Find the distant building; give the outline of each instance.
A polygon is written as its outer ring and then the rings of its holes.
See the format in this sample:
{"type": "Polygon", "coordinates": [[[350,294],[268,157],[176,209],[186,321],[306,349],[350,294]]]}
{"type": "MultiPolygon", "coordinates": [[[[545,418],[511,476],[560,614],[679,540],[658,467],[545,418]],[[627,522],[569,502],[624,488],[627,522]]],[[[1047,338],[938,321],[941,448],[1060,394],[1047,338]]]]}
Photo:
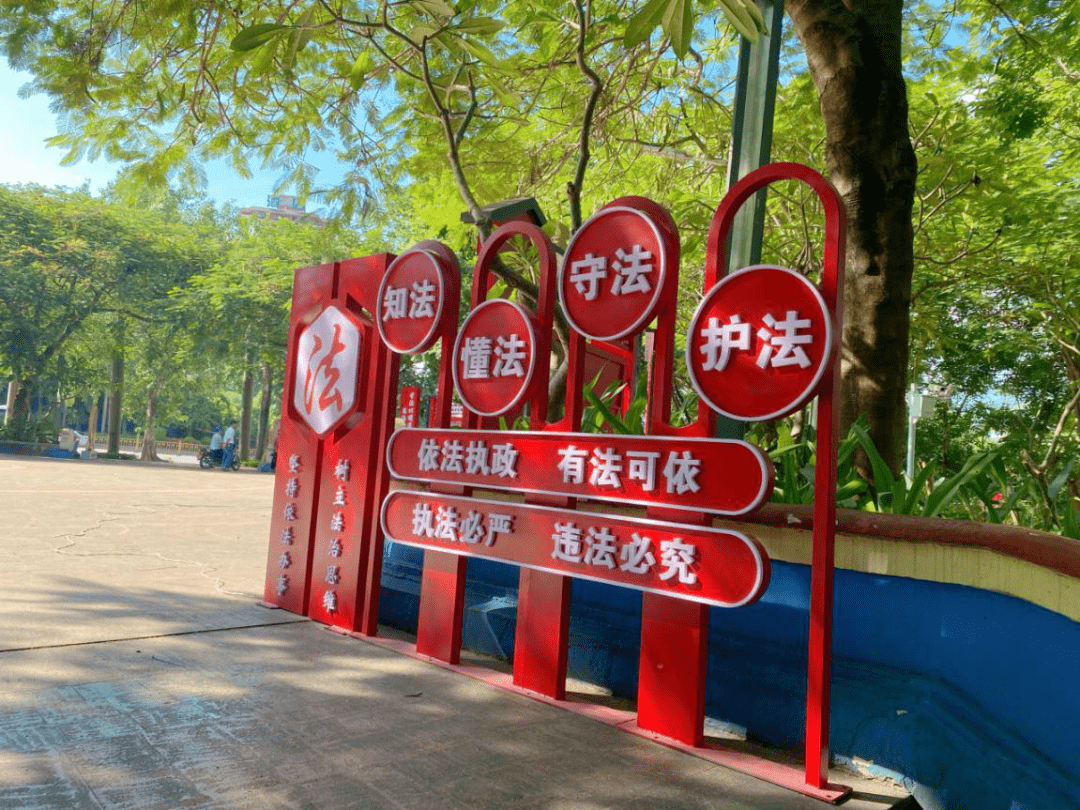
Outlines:
{"type": "Polygon", "coordinates": [[[269,220],[286,219],[305,222],[321,227],[326,224],[326,220],[314,214],[306,213],[304,206],[297,206],[295,196],[288,195],[269,196],[266,208],[258,206],[241,208],[239,212],[240,216],[248,216],[269,220]]]}

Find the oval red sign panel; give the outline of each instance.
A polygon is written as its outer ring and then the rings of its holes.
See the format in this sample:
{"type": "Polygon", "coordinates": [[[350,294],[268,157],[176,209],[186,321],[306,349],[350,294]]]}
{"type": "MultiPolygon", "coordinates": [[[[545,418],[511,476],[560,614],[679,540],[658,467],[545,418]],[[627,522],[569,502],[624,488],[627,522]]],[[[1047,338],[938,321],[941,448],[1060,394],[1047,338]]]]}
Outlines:
{"type": "Polygon", "coordinates": [[[615,206],[601,210],[582,225],[568,245],[560,268],[558,288],[560,300],[569,321],[576,330],[590,339],[613,340],[632,335],[646,326],[653,317],[667,270],[668,257],[659,228],[644,212],[631,207],[615,206]]]}
{"type": "Polygon", "coordinates": [[[453,376],[458,396],[469,409],[482,416],[495,416],[511,410],[530,392],[536,364],[536,332],[532,317],[518,305],[502,299],[493,299],[478,306],[466,319],[460,328],[454,349],[453,376]]]}
{"type": "Polygon", "coordinates": [[[743,269],[723,278],[706,296],[693,315],[688,332],[685,355],[690,378],[699,395],[717,412],[739,420],[760,421],[782,417],[798,409],[816,393],[816,388],[832,355],[834,336],[832,317],[817,287],[799,273],[777,266],[759,265],[743,269]]]}
{"type": "Polygon", "coordinates": [[[447,286],[443,274],[443,268],[436,256],[425,250],[411,250],[397,257],[388,268],[380,285],[378,296],[379,305],[375,320],[380,336],[391,350],[400,354],[415,354],[427,350],[437,339],[443,317],[447,286]]]}

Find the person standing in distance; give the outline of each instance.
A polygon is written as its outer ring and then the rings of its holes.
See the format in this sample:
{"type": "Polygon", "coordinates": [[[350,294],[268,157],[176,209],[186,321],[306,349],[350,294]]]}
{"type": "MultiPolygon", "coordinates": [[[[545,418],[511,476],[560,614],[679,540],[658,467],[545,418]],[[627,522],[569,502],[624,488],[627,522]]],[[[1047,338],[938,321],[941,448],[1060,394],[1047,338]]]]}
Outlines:
{"type": "Polygon", "coordinates": [[[209,445],[210,457],[214,464],[221,464],[223,459],[223,442],[222,429],[220,425],[214,425],[213,432],[209,445]]]}
{"type": "Polygon", "coordinates": [[[223,441],[224,450],[222,462],[222,469],[227,471],[231,469],[236,449],[236,420],[231,420],[224,434],[223,441]]]}

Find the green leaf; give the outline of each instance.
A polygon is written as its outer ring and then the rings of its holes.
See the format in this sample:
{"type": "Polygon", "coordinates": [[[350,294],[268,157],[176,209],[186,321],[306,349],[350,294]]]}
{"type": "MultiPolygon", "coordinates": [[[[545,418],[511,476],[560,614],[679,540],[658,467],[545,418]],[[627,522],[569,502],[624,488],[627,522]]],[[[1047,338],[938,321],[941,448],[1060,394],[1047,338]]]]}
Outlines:
{"type": "Polygon", "coordinates": [[[242,30],[234,37],[230,44],[230,48],[235,51],[246,52],[261,47],[283,32],[289,30],[289,26],[275,23],[260,23],[242,30]]]}
{"type": "Polygon", "coordinates": [[[432,15],[438,17],[448,18],[455,15],[454,9],[448,4],[439,0],[413,0],[411,5],[432,15]]]}
{"type": "Polygon", "coordinates": [[[505,25],[502,21],[488,17],[466,18],[452,27],[459,32],[469,34],[494,34],[501,30],[505,25]]]}
{"type": "Polygon", "coordinates": [[[583,392],[586,399],[596,410],[605,423],[611,426],[616,433],[627,435],[634,433],[596,394],[592,386],[588,386],[583,392]]]}
{"type": "Polygon", "coordinates": [[[624,47],[632,48],[646,41],[657,27],[662,23],[670,0],[651,0],[631,17],[627,24],[624,36],[624,47]]]}
{"type": "Polygon", "coordinates": [[[408,34],[408,38],[414,42],[418,42],[426,38],[432,38],[442,30],[441,28],[427,24],[421,24],[412,28],[408,34]]]}
{"type": "Polygon", "coordinates": [[[948,502],[952,500],[964,485],[978,476],[985,467],[992,462],[996,454],[993,450],[970,456],[961,469],[955,476],[940,483],[931,493],[923,510],[922,515],[928,517],[934,517],[938,515],[948,502]]]}
{"type": "Polygon", "coordinates": [[[475,58],[497,69],[503,68],[500,61],[487,47],[477,42],[471,42],[461,37],[455,37],[454,42],[475,58]]]}
{"type": "Polygon", "coordinates": [[[289,46],[283,60],[283,67],[288,69],[294,66],[298,55],[306,46],[314,34],[314,29],[311,25],[316,10],[316,6],[311,6],[302,13],[292,31],[289,42],[289,46]]]}
{"type": "Polygon", "coordinates": [[[678,58],[683,59],[689,50],[693,33],[693,21],[691,0],[673,0],[665,16],[665,30],[671,41],[672,48],[678,58]]]}
{"type": "Polygon", "coordinates": [[[367,74],[370,72],[374,63],[369,51],[363,51],[355,60],[350,70],[349,77],[349,81],[354,90],[358,90],[363,84],[367,74]]]}
{"type": "Polygon", "coordinates": [[[894,479],[890,469],[878,451],[866,430],[859,424],[854,424],[851,429],[858,437],[860,445],[863,449],[871,463],[874,479],[874,484],[879,496],[893,491],[894,479]]]}
{"type": "Polygon", "coordinates": [[[1078,457],[1074,456],[1069,461],[1064,468],[1053,480],[1049,486],[1047,494],[1051,501],[1055,500],[1064,486],[1070,479],[1072,471],[1078,457]]]}
{"type": "Polygon", "coordinates": [[[744,3],[739,0],[720,0],[720,5],[727,18],[738,31],[752,43],[756,43],[759,30],[764,30],[764,21],[755,3],[744,3]],[[748,9],[751,5],[756,15],[756,19],[748,9]]]}
{"type": "Polygon", "coordinates": [[[936,467],[936,461],[926,465],[919,471],[916,474],[908,491],[907,497],[903,505],[903,509],[902,514],[909,515],[917,513],[916,507],[919,499],[936,467]]]}

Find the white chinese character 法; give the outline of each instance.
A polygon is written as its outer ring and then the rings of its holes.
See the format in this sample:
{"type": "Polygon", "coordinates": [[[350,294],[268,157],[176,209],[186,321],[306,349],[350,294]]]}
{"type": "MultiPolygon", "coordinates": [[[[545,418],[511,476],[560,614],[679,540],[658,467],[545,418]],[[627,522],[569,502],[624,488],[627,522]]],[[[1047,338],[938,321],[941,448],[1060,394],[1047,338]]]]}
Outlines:
{"type": "Polygon", "coordinates": [[[607,276],[606,268],[607,258],[602,256],[597,257],[590,253],[586,253],[585,258],[571,263],[571,273],[568,280],[573,283],[578,293],[587,301],[592,301],[597,298],[599,291],[599,282],[607,276]]]}
{"type": "Polygon", "coordinates": [[[493,346],[491,338],[483,336],[465,337],[461,351],[462,379],[488,379],[491,375],[491,359],[493,346]]]}
{"type": "Polygon", "coordinates": [[[677,575],[679,583],[690,585],[697,583],[697,576],[689,568],[696,562],[696,546],[686,543],[680,538],[675,538],[669,541],[661,541],[660,545],[661,555],[661,565],[666,567],[659,574],[660,579],[667,580],[677,575]]]}
{"type": "Polygon", "coordinates": [[[382,304],[384,309],[383,316],[383,321],[406,318],[408,310],[408,289],[404,287],[387,287],[384,294],[382,304]]]}
{"type": "Polygon", "coordinates": [[[590,486],[620,488],[622,483],[619,474],[623,469],[621,457],[614,448],[594,448],[590,461],[591,469],[589,480],[590,486]]]}
{"type": "Polygon", "coordinates": [[[458,511],[452,506],[438,506],[436,511],[434,535],[434,539],[443,539],[452,542],[458,542],[458,511]]]}
{"type": "Polygon", "coordinates": [[[497,345],[493,352],[497,358],[491,374],[496,377],[524,377],[526,372],[522,362],[527,356],[525,350],[526,342],[515,333],[508,336],[499,336],[496,341],[497,345]]]}
{"type": "Polygon", "coordinates": [[[330,531],[341,532],[345,529],[344,517],[343,513],[339,511],[334,513],[331,518],[329,526],[330,531]]]}
{"type": "Polygon", "coordinates": [[[616,543],[616,536],[612,534],[607,527],[589,527],[586,540],[588,547],[583,560],[586,564],[614,569],[616,566],[615,555],[618,550],[616,543]]]}
{"type": "Polygon", "coordinates": [[[408,315],[409,319],[428,318],[435,318],[434,304],[436,300],[436,286],[431,280],[425,280],[413,283],[409,294],[410,304],[408,315]]]}
{"type": "Polygon", "coordinates": [[[440,466],[441,471],[463,473],[464,448],[460,441],[453,439],[448,439],[443,442],[441,449],[442,456],[440,466]]]}
{"type": "Polygon", "coordinates": [[[811,361],[801,347],[813,343],[813,335],[799,332],[811,328],[811,320],[798,318],[797,311],[787,310],[784,321],[777,321],[770,313],[762,317],[768,328],[763,327],[757,331],[757,337],[764,342],[755,363],[763,369],[768,365],[779,367],[798,365],[801,369],[811,366],[811,361]],[[773,334],[772,329],[780,330],[780,334],[773,334]]]}
{"type": "Polygon", "coordinates": [[[649,293],[652,289],[648,274],[652,272],[654,268],[651,262],[652,256],[651,252],[644,250],[640,244],[634,244],[628,253],[621,248],[616,250],[617,259],[612,263],[612,269],[617,272],[612,285],[612,293],[616,295],[623,295],[633,293],[649,293]]]}
{"type": "Polygon", "coordinates": [[[280,542],[285,545],[292,545],[295,538],[293,526],[286,526],[282,531],[280,542]]]}

